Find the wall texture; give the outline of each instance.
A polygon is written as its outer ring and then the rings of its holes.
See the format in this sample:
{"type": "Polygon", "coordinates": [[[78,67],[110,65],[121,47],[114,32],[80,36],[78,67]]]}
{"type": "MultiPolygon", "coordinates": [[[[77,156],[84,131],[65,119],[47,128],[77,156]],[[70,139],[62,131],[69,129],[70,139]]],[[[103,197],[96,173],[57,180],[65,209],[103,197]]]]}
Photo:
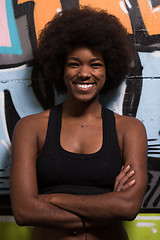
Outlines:
{"type": "MultiPolygon", "coordinates": [[[[130,75],[124,81],[118,89],[113,92],[101,97],[103,104],[120,114],[129,115],[139,118],[146,126],[148,139],[148,157],[149,181],[147,190],[142,207],[143,215],[138,216],[131,229],[135,228],[138,234],[139,229],[143,229],[149,237],[148,239],[158,239],[160,236],[160,230],[157,229],[160,224],[160,122],[160,111],[159,107],[160,99],[160,0],[77,0],[44,0],[36,0],[32,1],[22,0],[0,0],[0,207],[1,205],[0,214],[10,214],[9,197],[9,176],[11,160],[11,140],[14,126],[19,119],[27,115],[38,112],[61,100],[61,96],[57,96],[52,88],[37,79],[41,77],[38,69],[34,61],[35,50],[38,36],[40,31],[44,26],[53,16],[58,10],[87,5],[107,10],[118,17],[133,37],[136,51],[136,55],[133,68],[130,75]]],[[[135,239],[141,239],[139,233],[135,239]]]]}

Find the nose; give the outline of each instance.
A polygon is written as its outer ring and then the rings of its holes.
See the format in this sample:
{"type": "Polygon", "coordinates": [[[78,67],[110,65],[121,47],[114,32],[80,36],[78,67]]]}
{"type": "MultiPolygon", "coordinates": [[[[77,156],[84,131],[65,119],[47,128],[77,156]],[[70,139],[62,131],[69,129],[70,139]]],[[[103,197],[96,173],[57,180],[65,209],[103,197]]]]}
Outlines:
{"type": "Polygon", "coordinates": [[[90,70],[88,66],[81,66],[80,70],[78,74],[79,78],[84,79],[85,80],[90,78],[91,76],[90,70]]]}

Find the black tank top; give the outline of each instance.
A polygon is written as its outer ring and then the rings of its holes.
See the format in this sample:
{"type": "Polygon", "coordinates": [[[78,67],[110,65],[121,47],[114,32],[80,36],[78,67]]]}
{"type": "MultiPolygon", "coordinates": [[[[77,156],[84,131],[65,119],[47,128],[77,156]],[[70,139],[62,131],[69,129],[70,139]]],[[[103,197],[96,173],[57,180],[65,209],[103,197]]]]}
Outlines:
{"type": "Polygon", "coordinates": [[[102,146],[99,151],[91,154],[81,154],[69,152],[62,148],[60,144],[60,136],[62,116],[62,105],[58,105],[50,109],[50,113],[48,123],[48,127],[45,141],[44,146],[41,153],[37,159],[37,175],[38,189],[39,193],[67,193],[85,195],[89,195],[100,194],[109,192],[113,191],[115,179],[119,173],[121,169],[122,165],[122,159],[117,137],[114,114],[112,111],[106,108],[102,107],[103,131],[103,141],[102,146]]]}

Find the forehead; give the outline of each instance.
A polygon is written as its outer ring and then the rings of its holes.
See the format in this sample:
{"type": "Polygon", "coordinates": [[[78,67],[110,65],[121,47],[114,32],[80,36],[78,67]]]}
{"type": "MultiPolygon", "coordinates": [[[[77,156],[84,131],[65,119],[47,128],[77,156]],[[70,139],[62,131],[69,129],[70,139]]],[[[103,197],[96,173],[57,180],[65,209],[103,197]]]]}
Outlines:
{"type": "Polygon", "coordinates": [[[68,59],[73,58],[82,59],[86,60],[84,59],[98,59],[103,61],[103,59],[102,55],[100,51],[96,51],[84,46],[80,46],[82,47],[77,47],[72,50],[71,51],[68,55],[67,57],[68,59]]]}

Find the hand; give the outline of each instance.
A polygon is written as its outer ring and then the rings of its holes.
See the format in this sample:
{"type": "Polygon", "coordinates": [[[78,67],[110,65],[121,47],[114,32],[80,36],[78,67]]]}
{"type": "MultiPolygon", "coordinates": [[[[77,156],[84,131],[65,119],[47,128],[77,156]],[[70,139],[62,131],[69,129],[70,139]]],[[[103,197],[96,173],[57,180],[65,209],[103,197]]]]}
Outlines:
{"type": "Polygon", "coordinates": [[[55,205],[61,201],[63,202],[63,201],[66,196],[70,196],[68,194],[58,193],[52,193],[50,194],[40,194],[38,195],[38,199],[49,203],[58,207],[59,206],[55,205]]]}
{"type": "Polygon", "coordinates": [[[38,197],[38,199],[46,202],[50,202],[51,200],[51,196],[53,199],[53,193],[52,195],[50,194],[39,194],[38,197]]]}
{"type": "Polygon", "coordinates": [[[121,171],[117,177],[116,178],[114,187],[114,191],[123,191],[129,188],[135,184],[135,179],[131,180],[128,180],[134,175],[135,171],[134,170],[130,171],[130,165],[129,165],[126,167],[123,166],[121,171]]]}

